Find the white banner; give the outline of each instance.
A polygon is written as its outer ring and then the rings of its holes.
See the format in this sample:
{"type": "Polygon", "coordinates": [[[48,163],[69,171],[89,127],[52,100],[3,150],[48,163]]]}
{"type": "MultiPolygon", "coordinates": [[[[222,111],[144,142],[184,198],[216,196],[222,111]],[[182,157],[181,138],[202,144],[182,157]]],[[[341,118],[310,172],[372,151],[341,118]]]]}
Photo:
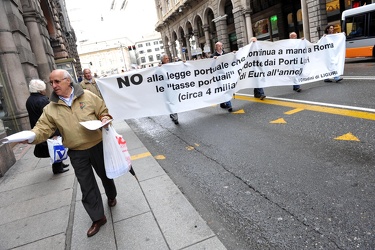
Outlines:
{"type": "Polygon", "coordinates": [[[343,33],[325,36],[317,43],[311,43],[307,40],[293,39],[282,40],[274,42],[258,41],[250,44],[242,48],[235,53],[229,53],[214,59],[208,59],[170,63],[157,67],[131,71],[123,74],[97,79],[98,85],[111,115],[116,119],[124,119],[164,115],[197,109],[224,102],[229,101],[234,93],[242,89],[275,86],[302,84],[322,80],[343,74],[345,59],[345,37],[343,33]]]}

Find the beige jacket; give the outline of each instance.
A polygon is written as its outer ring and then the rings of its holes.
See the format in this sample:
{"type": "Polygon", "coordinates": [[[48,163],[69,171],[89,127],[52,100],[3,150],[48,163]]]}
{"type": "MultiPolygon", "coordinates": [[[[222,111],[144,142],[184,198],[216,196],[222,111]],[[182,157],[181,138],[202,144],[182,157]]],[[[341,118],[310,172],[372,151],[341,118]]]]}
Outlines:
{"type": "Polygon", "coordinates": [[[34,127],[32,131],[36,133],[36,137],[32,144],[37,144],[47,140],[53,133],[58,128],[63,139],[63,143],[66,148],[77,150],[84,150],[92,147],[102,141],[102,133],[100,129],[92,131],[87,129],[78,122],[100,119],[103,115],[108,115],[108,110],[101,98],[89,91],[83,90],[78,84],[74,84],[74,95],[71,107],[68,106],[53,92],[50,99],[51,102],[43,109],[43,113],[34,127]]]}
{"type": "Polygon", "coordinates": [[[103,99],[103,98],[98,87],[94,78],[92,78],[92,82],[90,83],[88,80],[84,79],[80,84],[82,88],[90,91],[97,95],[101,98],[103,99]]]}

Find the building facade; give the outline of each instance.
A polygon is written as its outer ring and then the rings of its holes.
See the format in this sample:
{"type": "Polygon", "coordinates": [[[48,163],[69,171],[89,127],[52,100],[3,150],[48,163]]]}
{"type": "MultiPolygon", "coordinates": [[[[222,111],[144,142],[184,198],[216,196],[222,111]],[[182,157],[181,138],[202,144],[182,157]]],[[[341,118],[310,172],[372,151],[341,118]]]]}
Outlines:
{"type": "Polygon", "coordinates": [[[135,48],[136,48],[135,52],[137,61],[137,65],[141,68],[144,68],[158,66],[161,60],[161,56],[164,52],[164,46],[161,37],[159,33],[157,33],[150,36],[140,40],[135,43],[135,48]]]}
{"type": "MultiPolygon", "coordinates": [[[[23,130],[30,129],[27,110],[26,111],[25,103],[29,95],[28,84],[31,79],[39,78],[48,83],[50,72],[56,68],[65,68],[74,74],[77,70],[81,71],[76,45],[76,39],[74,31],[70,26],[65,4],[65,0],[0,0],[0,138],[13,133],[23,130]]],[[[5,145],[0,145],[0,177],[2,173],[3,164],[10,165],[4,160],[12,157],[5,157],[2,153],[8,150],[5,145]]],[[[49,84],[47,84],[49,93],[50,93],[49,84]]]]}
{"type": "Polygon", "coordinates": [[[296,32],[299,37],[305,37],[312,42],[318,41],[324,33],[325,27],[329,24],[334,25],[336,32],[341,32],[340,18],[343,11],[350,8],[371,3],[375,0],[365,0],[359,1],[345,0],[231,0],[155,0],[157,10],[158,22],[155,29],[161,34],[165,50],[172,58],[180,54],[187,59],[192,59],[197,50],[203,53],[213,53],[215,44],[218,40],[223,43],[225,51],[233,51],[248,44],[253,36],[261,40],[275,41],[288,38],[290,32],[296,32]],[[302,15],[304,9],[306,14],[302,15]]]}
{"type": "MultiPolygon", "coordinates": [[[[110,39],[106,40],[98,41],[87,41],[79,42],[78,47],[79,55],[83,69],[88,68],[91,70],[92,74],[96,77],[109,76],[107,75],[118,74],[131,69],[131,64],[135,63],[135,56],[133,50],[134,43],[124,36],[123,38],[110,39]]],[[[82,75],[82,71],[77,74],[82,75]]]]}

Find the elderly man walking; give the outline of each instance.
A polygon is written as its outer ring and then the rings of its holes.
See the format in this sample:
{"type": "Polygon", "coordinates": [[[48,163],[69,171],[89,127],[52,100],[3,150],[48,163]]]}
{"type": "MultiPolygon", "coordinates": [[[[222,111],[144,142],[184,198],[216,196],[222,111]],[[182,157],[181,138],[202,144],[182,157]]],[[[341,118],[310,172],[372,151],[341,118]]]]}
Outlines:
{"type": "Polygon", "coordinates": [[[41,116],[32,130],[35,134],[35,139],[32,143],[37,144],[47,139],[57,128],[62,135],[64,147],[69,148],[68,154],[73,167],[82,192],[82,202],[85,209],[93,222],[87,233],[88,237],[94,236],[107,221],[104,211],[103,203],[100,191],[94,175],[94,170],[101,180],[108,200],[108,204],[111,208],[117,204],[116,198],[117,193],[114,181],[106,176],[104,165],[102,137],[102,132],[99,130],[88,130],[78,122],[93,120],[101,120],[103,124],[111,118],[106,107],[104,102],[101,98],[89,91],[83,90],[79,84],[74,84],[71,75],[65,70],[58,69],[53,71],[50,75],[50,83],[53,89],[49,104],[45,107],[41,116]]]}

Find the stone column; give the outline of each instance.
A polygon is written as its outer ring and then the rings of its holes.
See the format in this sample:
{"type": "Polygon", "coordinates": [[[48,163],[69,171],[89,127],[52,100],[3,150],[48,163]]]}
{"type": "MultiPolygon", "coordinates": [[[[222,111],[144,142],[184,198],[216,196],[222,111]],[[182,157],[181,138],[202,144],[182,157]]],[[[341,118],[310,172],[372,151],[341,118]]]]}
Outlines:
{"type": "MultiPolygon", "coordinates": [[[[5,173],[16,161],[15,156],[11,147],[10,144],[0,144],[0,160],[1,158],[0,165],[0,177],[3,177],[5,173]]],[[[6,137],[5,131],[0,131],[0,139],[6,137]]]]}
{"type": "Polygon", "coordinates": [[[246,29],[247,42],[248,44],[252,41],[249,40],[254,36],[253,33],[251,18],[250,11],[245,11],[245,15],[246,29]]]}
{"type": "Polygon", "coordinates": [[[233,9],[233,12],[235,23],[234,22],[236,34],[237,40],[237,44],[238,48],[244,47],[243,46],[245,42],[246,44],[246,41],[244,41],[245,37],[246,27],[244,27],[244,22],[242,12],[243,11],[239,8],[235,8],[237,9],[233,9]]]}
{"type": "Polygon", "coordinates": [[[170,47],[169,45],[165,45],[164,48],[164,53],[168,55],[169,57],[170,58],[171,58],[171,54],[170,47]]]}
{"type": "Polygon", "coordinates": [[[218,42],[219,41],[223,43],[224,51],[228,52],[230,51],[228,33],[227,31],[226,18],[223,18],[215,23],[216,27],[217,34],[218,38],[218,42]]]}
{"type": "Polygon", "coordinates": [[[206,45],[210,46],[210,40],[209,29],[209,25],[203,25],[204,32],[205,36],[205,41],[206,45]]]}
{"type": "Polygon", "coordinates": [[[307,0],[308,12],[309,20],[310,32],[310,36],[311,42],[317,42],[324,34],[324,30],[328,22],[327,18],[326,5],[325,1],[317,1],[307,0]]]}
{"type": "Polygon", "coordinates": [[[214,48],[211,47],[210,37],[209,30],[209,25],[203,25],[204,32],[205,36],[205,47],[208,47],[210,49],[210,53],[212,53],[214,49],[214,48]]]}
{"type": "Polygon", "coordinates": [[[53,69],[49,59],[48,52],[45,48],[50,48],[50,44],[47,47],[41,34],[46,33],[46,22],[39,10],[33,9],[33,6],[24,6],[24,13],[23,15],[25,23],[29,32],[30,38],[30,43],[31,47],[36,59],[38,73],[40,78],[45,82],[49,82],[49,74],[53,69]]]}
{"type": "Polygon", "coordinates": [[[192,58],[191,49],[190,40],[189,40],[191,36],[189,35],[185,35],[186,45],[188,54],[188,58],[185,59],[187,60],[192,58]]]}
{"type": "Polygon", "coordinates": [[[308,40],[309,41],[311,41],[310,37],[310,33],[309,20],[308,9],[307,5],[306,0],[301,0],[301,8],[302,12],[303,24],[304,38],[308,40]]]}
{"type": "Polygon", "coordinates": [[[32,55],[28,54],[26,47],[21,47],[22,45],[27,46],[27,39],[22,34],[27,34],[27,30],[22,21],[22,18],[18,9],[13,1],[0,1],[0,79],[1,94],[3,98],[3,103],[5,115],[2,119],[5,127],[8,128],[5,132],[9,135],[22,130],[30,129],[27,111],[25,107],[25,102],[29,95],[27,79],[24,72],[34,69],[35,73],[29,71],[30,75],[35,74],[37,75],[35,68],[29,67],[31,64],[26,61],[33,61],[32,55]],[[8,14],[7,10],[10,11],[15,11],[8,14]],[[17,38],[18,44],[16,44],[15,37],[17,38]],[[26,62],[24,67],[21,62],[26,62]],[[26,42],[21,44],[19,41],[26,42]],[[7,18],[12,17],[12,19],[7,18]],[[20,32],[15,32],[17,30],[20,32]]]}
{"type": "Polygon", "coordinates": [[[186,56],[184,52],[182,51],[183,43],[182,38],[181,38],[179,39],[178,40],[178,41],[180,49],[180,54],[181,54],[183,58],[179,58],[182,60],[186,60],[186,56]]]}
{"type": "Polygon", "coordinates": [[[173,40],[171,44],[173,56],[175,57],[179,56],[178,55],[176,47],[176,40],[174,40],[174,42],[173,40]]]}

